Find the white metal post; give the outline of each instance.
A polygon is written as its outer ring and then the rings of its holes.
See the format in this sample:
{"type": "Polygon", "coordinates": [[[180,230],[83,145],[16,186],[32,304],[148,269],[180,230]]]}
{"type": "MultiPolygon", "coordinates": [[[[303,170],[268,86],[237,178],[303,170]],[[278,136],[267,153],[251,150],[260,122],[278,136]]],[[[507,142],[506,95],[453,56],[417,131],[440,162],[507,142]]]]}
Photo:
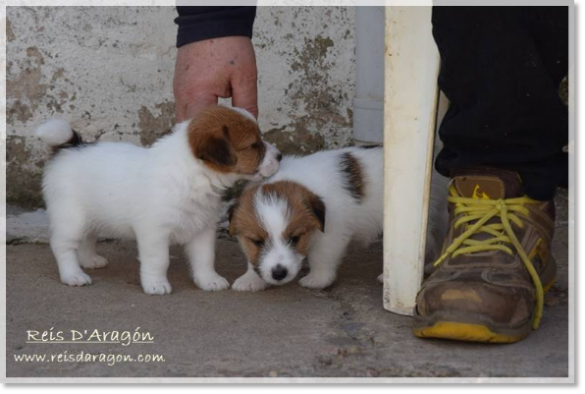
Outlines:
{"type": "Polygon", "coordinates": [[[415,304],[415,298],[422,280],[425,251],[426,229],[432,167],[434,136],[438,95],[437,81],[439,66],[439,55],[432,35],[431,16],[432,7],[387,7],[385,23],[385,92],[384,115],[384,147],[385,151],[384,168],[385,195],[384,200],[384,308],[396,313],[411,315],[415,304]]]}

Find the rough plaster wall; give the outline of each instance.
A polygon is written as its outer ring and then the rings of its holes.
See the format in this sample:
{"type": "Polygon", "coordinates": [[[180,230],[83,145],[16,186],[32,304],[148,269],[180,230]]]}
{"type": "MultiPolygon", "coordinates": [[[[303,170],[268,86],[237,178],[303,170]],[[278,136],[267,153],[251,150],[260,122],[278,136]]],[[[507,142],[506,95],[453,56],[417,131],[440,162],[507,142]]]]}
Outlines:
{"type": "MultiPolygon", "coordinates": [[[[47,149],[33,136],[35,126],[52,116],[66,117],[86,141],[126,141],[147,146],[172,127],[174,116],[172,81],[174,68],[176,27],[173,22],[176,12],[173,7],[7,7],[7,202],[30,207],[42,205],[40,185],[43,164],[48,157],[47,149]]],[[[258,59],[260,124],[266,138],[288,153],[308,153],[319,149],[345,146],[351,142],[352,115],[350,105],[354,89],[354,9],[331,7],[265,7],[258,10],[253,39],[258,59]]]]}
{"type": "Polygon", "coordinates": [[[352,113],[351,106],[355,85],[355,46],[354,29],[355,9],[343,7],[267,7],[259,9],[254,30],[254,43],[258,61],[261,126],[266,138],[285,151],[303,154],[321,149],[345,146],[350,143],[352,132],[352,113]]]}

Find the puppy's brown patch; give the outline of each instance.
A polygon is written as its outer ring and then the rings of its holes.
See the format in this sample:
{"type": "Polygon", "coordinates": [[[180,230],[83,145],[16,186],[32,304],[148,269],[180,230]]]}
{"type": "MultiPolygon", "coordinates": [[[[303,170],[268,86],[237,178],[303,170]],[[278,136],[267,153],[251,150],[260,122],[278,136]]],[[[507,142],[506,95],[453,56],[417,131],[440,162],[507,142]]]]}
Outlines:
{"type": "Polygon", "coordinates": [[[230,218],[230,235],[236,235],[248,259],[252,264],[257,265],[259,257],[263,249],[268,246],[271,241],[267,232],[263,227],[257,214],[254,203],[258,192],[263,197],[269,197],[285,201],[289,211],[288,225],[281,235],[284,240],[289,242],[300,254],[306,255],[309,247],[311,236],[316,230],[324,231],[325,225],[325,206],[322,199],[301,185],[290,181],[281,181],[270,184],[255,186],[244,191],[238,202],[232,210],[230,218]]]}
{"type": "Polygon", "coordinates": [[[258,185],[245,190],[240,197],[235,205],[230,209],[229,216],[230,225],[229,228],[230,236],[237,235],[238,240],[250,263],[257,264],[258,258],[268,239],[268,234],[260,224],[255,212],[254,205],[254,197],[260,186],[258,185]]]}
{"type": "Polygon", "coordinates": [[[340,170],[345,178],[344,188],[349,192],[351,196],[359,202],[361,202],[365,194],[365,187],[361,164],[351,153],[347,152],[343,154],[342,153],[339,165],[340,170]]]}
{"type": "Polygon", "coordinates": [[[254,121],[231,109],[220,106],[211,106],[201,111],[190,121],[188,129],[188,141],[194,156],[203,161],[205,165],[217,172],[226,173],[255,174],[264,157],[266,149],[261,137],[258,126],[254,121]]]}

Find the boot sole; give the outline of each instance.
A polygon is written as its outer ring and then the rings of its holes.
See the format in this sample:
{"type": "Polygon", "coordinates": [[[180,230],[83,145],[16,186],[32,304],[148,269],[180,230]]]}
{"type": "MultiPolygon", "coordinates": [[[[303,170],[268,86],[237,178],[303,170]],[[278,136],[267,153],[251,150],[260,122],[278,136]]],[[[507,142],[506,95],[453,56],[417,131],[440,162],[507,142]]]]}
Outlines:
{"type": "MultiPolygon", "coordinates": [[[[499,324],[486,317],[476,315],[471,317],[467,314],[447,311],[441,311],[425,317],[417,315],[415,307],[415,314],[413,317],[413,331],[414,335],[420,338],[435,338],[470,342],[493,343],[515,343],[527,337],[532,330],[532,318],[516,326],[511,326],[508,324],[499,324]]],[[[542,279],[548,279],[547,284],[542,288],[546,293],[554,284],[556,280],[556,263],[552,258],[546,273],[543,273],[542,279]]]]}
{"type": "Polygon", "coordinates": [[[530,328],[530,321],[528,324],[528,330],[522,327],[517,335],[511,335],[493,332],[487,325],[470,324],[448,321],[439,321],[430,327],[418,328],[413,329],[414,335],[420,338],[435,338],[471,342],[494,343],[513,343],[521,340],[528,336],[530,328]]]}

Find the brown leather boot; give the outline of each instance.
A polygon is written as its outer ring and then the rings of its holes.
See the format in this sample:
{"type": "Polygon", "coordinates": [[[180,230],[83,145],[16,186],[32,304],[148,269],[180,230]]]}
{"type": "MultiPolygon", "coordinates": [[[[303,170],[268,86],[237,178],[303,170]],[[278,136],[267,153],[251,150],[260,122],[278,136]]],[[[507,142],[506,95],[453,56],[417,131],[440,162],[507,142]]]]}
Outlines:
{"type": "Polygon", "coordinates": [[[462,173],[453,178],[449,188],[450,229],[443,246],[443,255],[434,263],[435,268],[430,277],[424,281],[417,298],[413,322],[413,331],[416,336],[468,341],[506,343],[516,342],[524,338],[539,324],[543,306],[543,292],[553,285],[556,273],[556,265],[549,252],[554,230],[554,201],[540,202],[522,195],[521,181],[517,173],[488,169],[466,174],[462,173]]]}

